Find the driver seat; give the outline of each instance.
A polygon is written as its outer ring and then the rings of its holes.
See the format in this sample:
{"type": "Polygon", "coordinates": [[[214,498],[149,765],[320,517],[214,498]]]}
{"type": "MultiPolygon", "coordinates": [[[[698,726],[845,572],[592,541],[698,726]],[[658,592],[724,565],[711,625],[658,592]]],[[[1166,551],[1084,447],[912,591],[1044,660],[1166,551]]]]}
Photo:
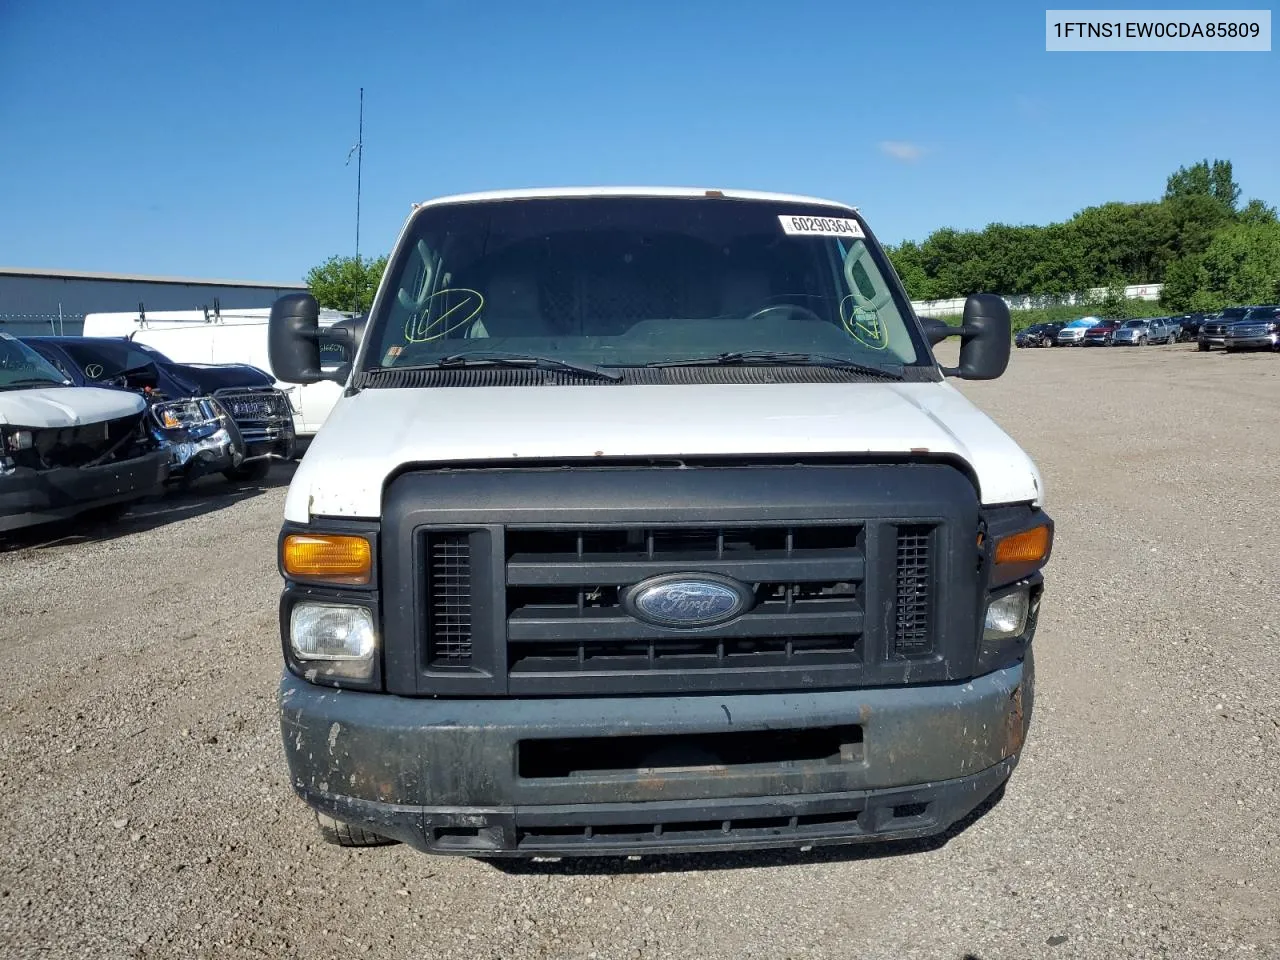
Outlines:
{"type": "Polygon", "coordinates": [[[472,324],[467,334],[469,338],[546,337],[554,333],[542,313],[537,277],[532,272],[513,272],[504,274],[495,274],[487,285],[485,292],[486,299],[479,318],[472,324]]]}

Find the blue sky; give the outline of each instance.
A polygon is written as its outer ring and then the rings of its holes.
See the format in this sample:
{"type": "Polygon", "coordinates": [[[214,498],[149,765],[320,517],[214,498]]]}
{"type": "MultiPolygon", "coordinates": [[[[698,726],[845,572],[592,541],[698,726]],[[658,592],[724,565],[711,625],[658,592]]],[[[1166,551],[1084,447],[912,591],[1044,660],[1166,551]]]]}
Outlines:
{"type": "Polygon", "coordinates": [[[471,189],[601,183],[719,186],[811,193],[858,204],[883,240],[920,239],[937,227],[1057,221],[1090,204],[1157,197],[1169,171],[1203,158],[1231,159],[1245,196],[1280,203],[1280,53],[1045,53],[1044,6],[1024,2],[884,4],[853,0],[514,3],[508,0],[285,4],[274,0],[229,0],[216,4],[0,0],[0,265],[287,281],[333,253],[353,253],[356,169],[343,164],[356,138],[359,87],[366,88],[361,253],[385,253],[414,200],[471,189]]]}

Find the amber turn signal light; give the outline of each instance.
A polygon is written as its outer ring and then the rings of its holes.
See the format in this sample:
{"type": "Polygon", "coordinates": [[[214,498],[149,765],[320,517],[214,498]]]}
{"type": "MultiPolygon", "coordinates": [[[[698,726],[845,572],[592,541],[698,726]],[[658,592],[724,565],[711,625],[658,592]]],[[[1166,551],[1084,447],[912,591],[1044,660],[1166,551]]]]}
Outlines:
{"type": "Polygon", "coordinates": [[[995,561],[996,565],[1037,563],[1044,561],[1049,555],[1052,540],[1049,526],[1043,525],[1005,537],[997,542],[995,553],[995,561]]]}
{"type": "Polygon", "coordinates": [[[346,585],[363,585],[370,583],[372,566],[372,552],[370,542],[361,536],[320,534],[312,535],[291,534],[285,537],[282,547],[282,566],[286,576],[346,585]]]}

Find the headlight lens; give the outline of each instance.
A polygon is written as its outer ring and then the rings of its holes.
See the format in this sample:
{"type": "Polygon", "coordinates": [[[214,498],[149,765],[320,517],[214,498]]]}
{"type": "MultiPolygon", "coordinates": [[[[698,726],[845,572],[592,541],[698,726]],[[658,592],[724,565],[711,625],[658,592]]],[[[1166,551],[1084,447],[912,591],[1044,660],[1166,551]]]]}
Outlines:
{"type": "Polygon", "coordinates": [[[1022,588],[992,601],[988,606],[985,619],[983,640],[1000,640],[1019,636],[1025,631],[1029,612],[1029,588],[1022,588]]]}
{"type": "Polygon", "coordinates": [[[30,430],[20,429],[12,431],[8,434],[5,445],[9,450],[16,451],[30,449],[33,445],[33,435],[30,430]]]}
{"type": "Polygon", "coordinates": [[[295,657],[304,664],[314,662],[318,672],[323,676],[367,680],[372,676],[377,643],[377,635],[371,610],[363,606],[333,603],[300,602],[291,609],[290,646],[295,657]]]}
{"type": "Polygon", "coordinates": [[[221,410],[210,399],[204,398],[170,401],[154,404],[151,408],[152,416],[160,427],[167,430],[185,430],[191,433],[197,433],[203,430],[215,430],[221,426],[221,410]]]}

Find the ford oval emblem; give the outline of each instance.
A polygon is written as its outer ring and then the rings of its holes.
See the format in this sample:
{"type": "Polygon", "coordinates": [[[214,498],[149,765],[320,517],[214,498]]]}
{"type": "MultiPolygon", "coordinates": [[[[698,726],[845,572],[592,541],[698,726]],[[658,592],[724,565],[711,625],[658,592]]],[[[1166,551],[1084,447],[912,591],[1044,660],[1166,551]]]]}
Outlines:
{"type": "Polygon", "coordinates": [[[679,628],[692,628],[712,626],[732,619],[750,608],[754,596],[747,586],[729,578],[706,574],[671,574],[648,579],[633,586],[623,596],[624,607],[636,618],[660,626],[679,628]]]}

